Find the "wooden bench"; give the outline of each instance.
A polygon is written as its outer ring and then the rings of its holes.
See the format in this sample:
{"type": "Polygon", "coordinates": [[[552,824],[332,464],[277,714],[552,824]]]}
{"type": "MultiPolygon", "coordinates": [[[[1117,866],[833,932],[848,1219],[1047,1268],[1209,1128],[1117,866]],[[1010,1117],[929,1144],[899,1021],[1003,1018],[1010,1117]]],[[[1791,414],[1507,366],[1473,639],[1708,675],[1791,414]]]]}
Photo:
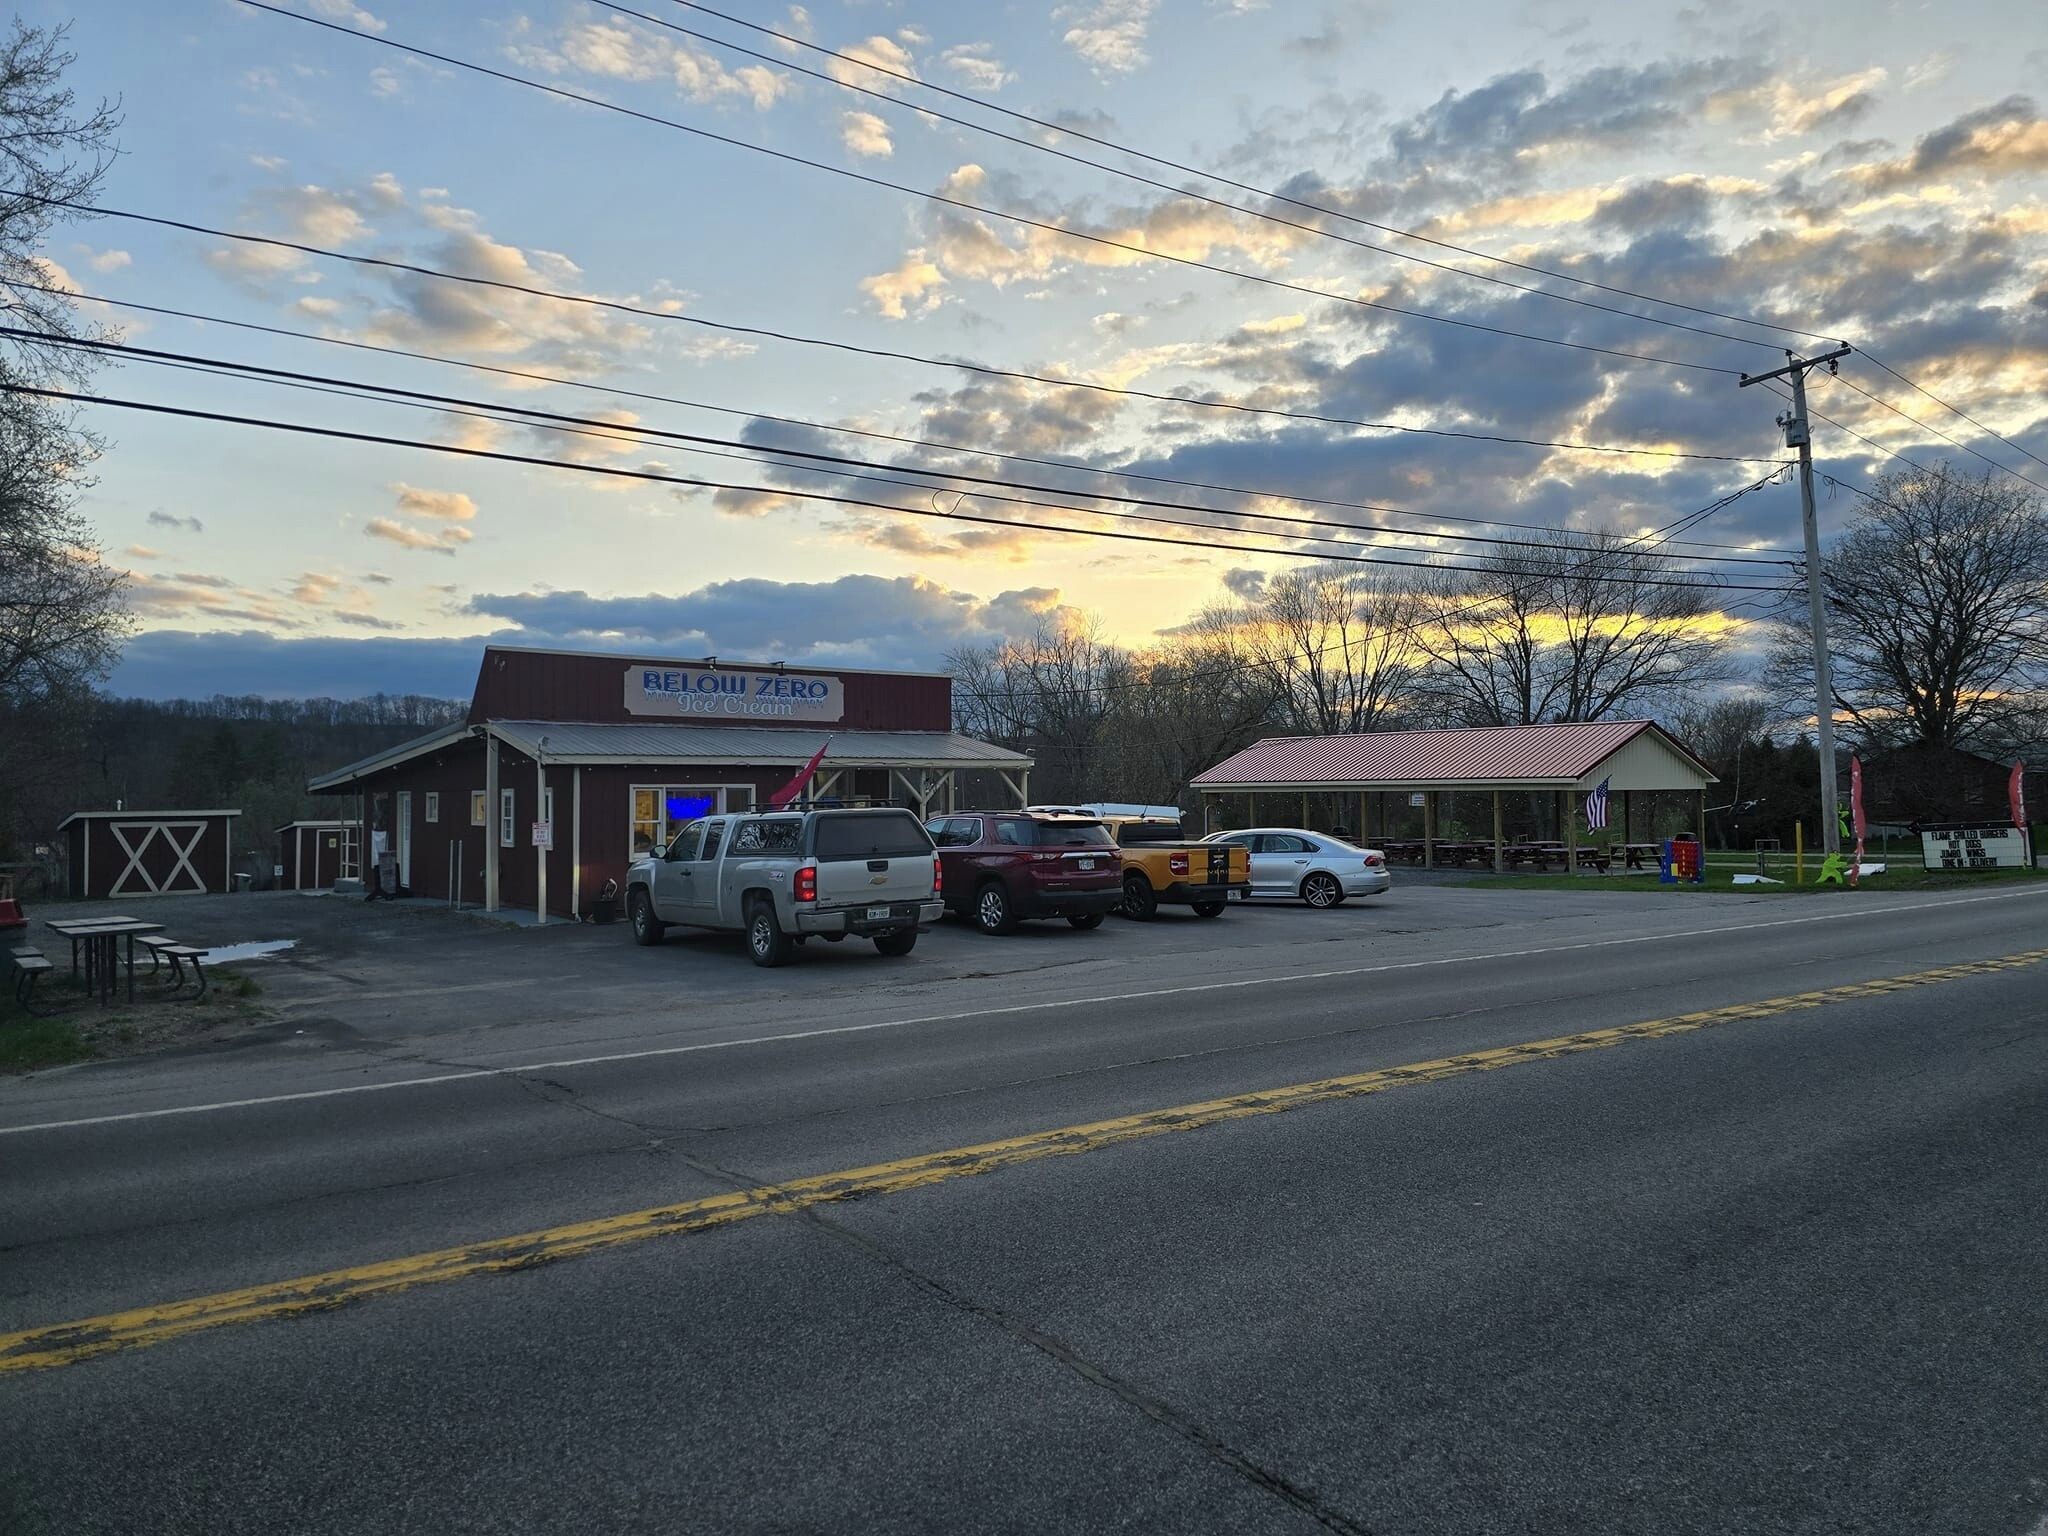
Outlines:
{"type": "Polygon", "coordinates": [[[10,960],[14,973],[14,990],[15,1000],[24,1013],[38,1017],[47,1016],[48,1010],[38,1010],[32,1001],[36,980],[54,969],[52,963],[37,950],[29,946],[19,946],[10,951],[10,960]]]}

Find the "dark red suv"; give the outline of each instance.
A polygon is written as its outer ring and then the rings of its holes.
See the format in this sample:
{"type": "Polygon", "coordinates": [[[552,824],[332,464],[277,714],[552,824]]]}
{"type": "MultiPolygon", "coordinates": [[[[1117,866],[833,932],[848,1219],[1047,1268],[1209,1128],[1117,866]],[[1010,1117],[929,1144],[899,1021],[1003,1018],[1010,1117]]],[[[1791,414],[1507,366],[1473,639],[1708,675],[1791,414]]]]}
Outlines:
{"type": "Polygon", "coordinates": [[[943,864],[943,895],[947,908],[970,918],[986,933],[1007,933],[1022,919],[1063,917],[1077,929],[1094,929],[1122,900],[1121,854],[1107,826],[1093,818],[1016,812],[970,812],[931,818],[926,824],[943,864]]]}

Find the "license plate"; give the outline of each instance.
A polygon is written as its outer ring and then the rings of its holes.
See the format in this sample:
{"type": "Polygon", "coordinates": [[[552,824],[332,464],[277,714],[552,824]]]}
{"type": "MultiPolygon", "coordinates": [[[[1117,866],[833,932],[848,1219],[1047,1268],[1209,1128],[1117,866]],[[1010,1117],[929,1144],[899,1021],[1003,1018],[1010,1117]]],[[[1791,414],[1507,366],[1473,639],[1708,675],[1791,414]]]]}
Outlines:
{"type": "Polygon", "coordinates": [[[1082,870],[1093,870],[1096,866],[1096,861],[1092,858],[1082,858],[1077,861],[1078,867],[1082,870]]]}
{"type": "Polygon", "coordinates": [[[867,920],[884,920],[890,917],[891,909],[888,905],[867,907],[867,920]]]}
{"type": "Polygon", "coordinates": [[[1244,894],[1242,891],[1233,889],[1227,893],[1227,899],[1232,901],[1243,900],[1244,894]]]}

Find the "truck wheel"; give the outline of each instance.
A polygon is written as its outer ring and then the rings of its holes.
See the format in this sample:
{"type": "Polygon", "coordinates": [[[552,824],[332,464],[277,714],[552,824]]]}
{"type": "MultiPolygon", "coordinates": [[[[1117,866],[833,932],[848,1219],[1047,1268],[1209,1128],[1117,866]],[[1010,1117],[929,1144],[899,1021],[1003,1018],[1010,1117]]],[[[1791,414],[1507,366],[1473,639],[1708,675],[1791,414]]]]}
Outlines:
{"type": "Polygon", "coordinates": [[[1324,909],[1333,908],[1341,904],[1344,898],[1342,887],[1336,878],[1324,872],[1313,872],[1304,879],[1301,889],[1302,898],[1311,908],[1324,909]]]}
{"type": "Polygon", "coordinates": [[[747,931],[748,945],[751,957],[756,965],[770,968],[784,965],[792,956],[793,946],[788,935],[781,931],[772,903],[757,900],[750,913],[747,931]]]}
{"type": "Polygon", "coordinates": [[[1192,904],[1192,910],[1198,918],[1213,918],[1219,916],[1226,910],[1227,901],[1200,901],[1192,904]]]}
{"type": "Polygon", "coordinates": [[[1090,931],[1100,927],[1104,920],[1103,914],[1096,913],[1076,916],[1070,916],[1067,920],[1070,926],[1078,930],[1090,931]]]}
{"type": "Polygon", "coordinates": [[[665,933],[665,925],[656,917],[648,894],[644,889],[636,887],[629,895],[628,906],[631,925],[635,941],[640,945],[649,946],[661,943],[665,933]]]}
{"type": "Polygon", "coordinates": [[[875,948],[882,956],[898,958],[910,955],[918,939],[918,929],[909,928],[878,935],[874,940],[875,948]]]}
{"type": "Polygon", "coordinates": [[[1136,920],[1148,920],[1155,915],[1157,908],[1157,897],[1145,874],[1135,872],[1125,877],[1123,902],[1119,909],[1126,917],[1136,920]]]}
{"type": "Polygon", "coordinates": [[[1000,884],[992,882],[984,886],[976,893],[974,911],[975,922],[982,932],[992,934],[1006,934],[1014,929],[1017,921],[1006,892],[1000,884]]]}

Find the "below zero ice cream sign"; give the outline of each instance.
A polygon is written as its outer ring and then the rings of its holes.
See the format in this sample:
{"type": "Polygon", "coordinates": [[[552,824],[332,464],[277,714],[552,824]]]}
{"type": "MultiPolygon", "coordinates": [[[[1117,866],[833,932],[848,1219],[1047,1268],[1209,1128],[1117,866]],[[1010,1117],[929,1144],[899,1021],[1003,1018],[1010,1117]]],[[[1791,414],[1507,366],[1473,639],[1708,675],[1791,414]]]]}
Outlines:
{"type": "Polygon", "coordinates": [[[623,702],[629,714],[667,717],[768,722],[772,721],[839,722],[843,713],[843,685],[837,677],[770,671],[693,667],[660,667],[636,664],[625,669],[623,702]]]}

